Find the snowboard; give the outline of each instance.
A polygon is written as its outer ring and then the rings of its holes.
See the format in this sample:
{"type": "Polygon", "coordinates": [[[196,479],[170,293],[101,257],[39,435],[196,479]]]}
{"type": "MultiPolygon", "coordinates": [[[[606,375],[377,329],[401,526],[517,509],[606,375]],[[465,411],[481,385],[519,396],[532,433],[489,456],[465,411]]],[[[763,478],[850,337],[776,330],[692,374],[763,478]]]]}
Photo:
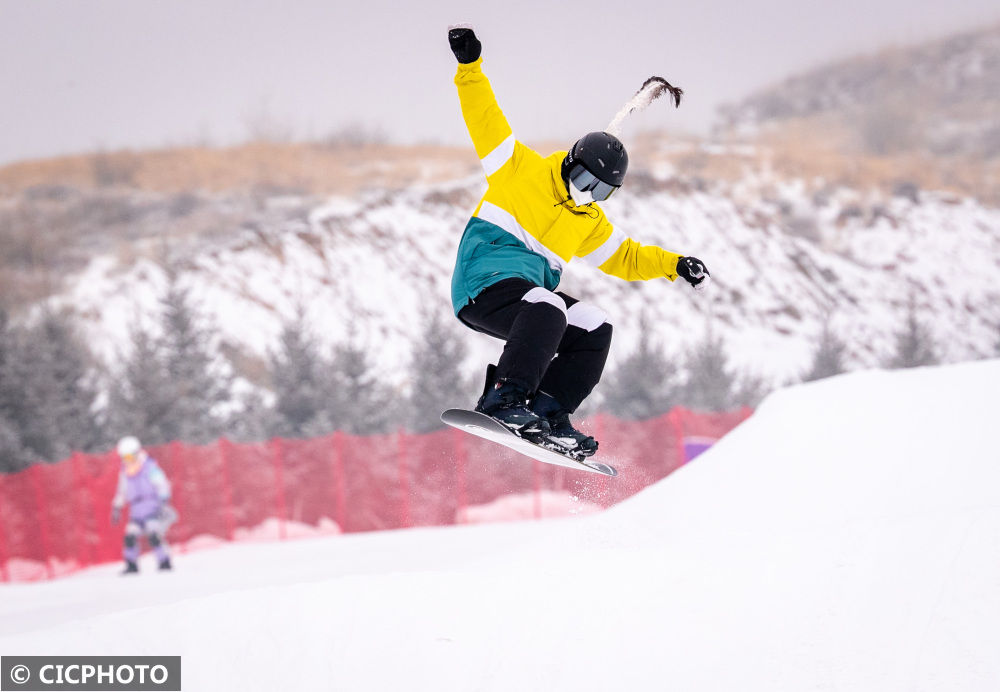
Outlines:
{"type": "Polygon", "coordinates": [[[518,435],[491,417],[478,412],[462,409],[449,409],[441,414],[441,420],[447,425],[502,445],[523,455],[542,462],[609,476],[616,476],[618,471],[609,465],[593,461],[589,458],[578,459],[532,442],[518,435]]]}

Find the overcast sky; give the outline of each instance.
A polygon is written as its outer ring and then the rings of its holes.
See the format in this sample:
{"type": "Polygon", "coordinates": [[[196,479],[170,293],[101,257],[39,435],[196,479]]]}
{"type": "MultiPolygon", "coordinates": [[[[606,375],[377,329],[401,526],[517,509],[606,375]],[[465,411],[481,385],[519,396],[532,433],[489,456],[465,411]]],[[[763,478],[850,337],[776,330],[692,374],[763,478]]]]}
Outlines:
{"type": "Polygon", "coordinates": [[[1000,22],[998,0],[725,0],[577,0],[573,2],[432,0],[417,3],[377,0],[171,0],[0,0],[0,162],[100,149],[145,148],[197,143],[226,144],[244,140],[254,129],[301,138],[323,136],[349,125],[363,125],[401,142],[467,143],[452,83],[455,62],[445,39],[448,24],[473,23],[484,45],[485,69],[517,135],[528,142],[554,138],[570,143],[586,131],[602,128],[648,75],[661,75],[687,92],[679,111],[658,102],[631,127],[673,126],[698,132],[707,128],[718,105],[830,59],[1000,22]]]}

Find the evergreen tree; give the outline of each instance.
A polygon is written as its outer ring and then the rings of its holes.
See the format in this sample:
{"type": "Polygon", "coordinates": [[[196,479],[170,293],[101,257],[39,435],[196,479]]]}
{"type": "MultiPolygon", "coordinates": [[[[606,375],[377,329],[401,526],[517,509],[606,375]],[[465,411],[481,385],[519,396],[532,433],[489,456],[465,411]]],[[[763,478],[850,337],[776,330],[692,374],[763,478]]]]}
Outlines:
{"type": "Polygon", "coordinates": [[[235,442],[246,443],[263,441],[272,436],[281,434],[274,432],[279,429],[274,408],[268,405],[263,394],[258,391],[243,392],[237,397],[234,414],[230,418],[226,427],[226,435],[235,442]]]}
{"type": "Polygon", "coordinates": [[[745,375],[740,377],[737,385],[735,391],[732,396],[729,408],[733,408],[745,406],[755,408],[772,389],[766,380],[761,377],[750,375],[745,375]]]}
{"type": "Polygon", "coordinates": [[[408,402],[407,420],[411,429],[416,432],[427,432],[444,427],[439,415],[447,408],[468,407],[473,391],[473,385],[461,374],[460,366],[466,356],[465,342],[454,331],[455,320],[443,320],[439,311],[423,314],[424,328],[413,350],[410,369],[413,386],[408,402]]]}
{"type": "Polygon", "coordinates": [[[0,473],[10,473],[21,470],[27,466],[30,462],[21,444],[19,435],[12,421],[8,420],[4,414],[0,411],[0,473]]]}
{"type": "Polygon", "coordinates": [[[932,337],[928,329],[918,320],[915,299],[911,296],[903,329],[896,334],[895,352],[886,365],[891,368],[910,368],[937,364],[939,359],[936,353],[932,337]]]}
{"type": "Polygon", "coordinates": [[[378,380],[370,365],[367,352],[357,345],[352,337],[348,341],[335,347],[327,385],[329,395],[327,412],[334,429],[356,434],[366,434],[390,431],[398,417],[398,407],[394,406],[393,392],[378,380]]]}
{"type": "Polygon", "coordinates": [[[603,407],[614,415],[625,419],[640,420],[652,418],[667,412],[679,401],[678,366],[665,355],[660,347],[651,343],[649,326],[644,316],[640,324],[640,336],[636,349],[602,382],[603,407]]]}
{"type": "Polygon", "coordinates": [[[136,435],[145,444],[161,444],[173,441],[204,443],[216,439],[224,430],[224,421],[218,409],[228,401],[229,378],[217,365],[212,353],[211,333],[199,326],[188,291],[180,286],[176,276],[170,273],[167,289],[160,301],[160,324],[157,334],[140,327],[133,327],[130,337],[131,352],[122,357],[123,366],[119,379],[112,388],[109,406],[109,415],[115,435],[136,435]]]}
{"type": "Polygon", "coordinates": [[[51,420],[50,429],[53,440],[48,459],[55,460],[66,458],[73,451],[91,451],[99,442],[102,435],[93,410],[98,392],[90,374],[93,369],[93,358],[83,344],[69,318],[62,314],[46,313],[29,335],[32,350],[37,354],[39,364],[44,364],[32,379],[42,391],[40,398],[45,417],[51,420]]]}
{"type": "Polygon", "coordinates": [[[14,366],[15,334],[9,323],[6,312],[0,309],[0,473],[18,471],[31,462],[21,443],[19,431],[14,418],[18,404],[23,398],[20,385],[14,366]]]}
{"type": "Polygon", "coordinates": [[[115,439],[128,435],[135,435],[145,444],[153,445],[166,443],[177,439],[178,430],[173,418],[173,391],[158,340],[147,330],[140,327],[137,319],[130,332],[130,350],[119,357],[124,366],[110,389],[108,412],[111,431],[115,439]]]}
{"type": "Polygon", "coordinates": [[[837,335],[831,327],[831,322],[828,316],[824,321],[813,357],[813,361],[810,369],[802,379],[807,382],[825,378],[840,374],[846,371],[844,364],[844,353],[846,349],[846,345],[837,335]]]}
{"type": "Polygon", "coordinates": [[[162,350],[165,369],[169,379],[169,388],[173,398],[169,422],[174,431],[172,439],[196,443],[205,443],[218,437],[224,428],[224,421],[219,411],[220,406],[227,403],[230,385],[229,377],[216,363],[212,351],[211,334],[197,323],[197,316],[192,304],[189,291],[181,286],[176,276],[170,272],[167,292],[161,300],[162,314],[162,350]]]}
{"type": "Polygon", "coordinates": [[[270,375],[275,396],[274,419],[272,423],[272,433],[279,436],[306,437],[330,432],[331,425],[327,415],[327,400],[329,393],[326,387],[329,365],[323,358],[315,341],[306,326],[303,312],[300,307],[294,319],[285,323],[280,338],[280,349],[270,357],[270,375]]]}
{"type": "Polygon", "coordinates": [[[723,411],[733,407],[735,398],[733,392],[736,385],[736,377],[729,369],[723,341],[709,327],[704,338],[692,345],[687,354],[685,364],[687,379],[682,388],[682,401],[684,405],[693,409],[712,411],[723,411]]]}
{"type": "Polygon", "coordinates": [[[4,348],[2,380],[4,390],[3,417],[7,422],[7,444],[20,444],[23,451],[22,461],[56,461],[68,457],[73,450],[87,451],[94,448],[100,437],[92,409],[97,397],[96,389],[89,381],[91,358],[65,315],[46,311],[36,325],[7,333],[4,348]]]}

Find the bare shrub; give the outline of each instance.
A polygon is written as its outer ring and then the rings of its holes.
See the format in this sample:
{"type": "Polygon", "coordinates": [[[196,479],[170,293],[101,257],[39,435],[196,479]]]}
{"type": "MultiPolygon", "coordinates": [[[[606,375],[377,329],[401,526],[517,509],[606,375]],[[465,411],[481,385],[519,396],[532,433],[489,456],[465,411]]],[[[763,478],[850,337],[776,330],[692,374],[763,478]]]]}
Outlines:
{"type": "Polygon", "coordinates": [[[784,221],[783,226],[786,232],[793,236],[802,238],[811,242],[817,243],[821,241],[822,237],[819,225],[813,216],[798,213],[789,215],[784,221]]]}
{"type": "Polygon", "coordinates": [[[858,124],[858,130],[862,146],[866,152],[879,156],[886,156],[914,149],[917,143],[917,125],[910,111],[900,105],[882,103],[871,107],[862,112],[858,124]]]}
{"type": "Polygon", "coordinates": [[[978,147],[979,155],[986,159],[994,159],[1000,157],[1000,125],[995,125],[987,129],[979,138],[978,147]]]}
{"type": "Polygon", "coordinates": [[[898,181],[893,184],[892,193],[895,196],[904,198],[909,200],[915,204],[919,204],[920,199],[919,194],[920,189],[917,183],[910,181],[898,181]]]}
{"type": "Polygon", "coordinates": [[[141,161],[139,157],[127,152],[110,153],[100,152],[90,157],[91,172],[95,184],[100,187],[127,186],[135,186],[137,173],[141,167],[141,161]]]}
{"type": "Polygon", "coordinates": [[[201,202],[197,195],[189,192],[182,192],[171,197],[167,204],[168,215],[172,218],[182,218],[190,215],[200,206],[201,202]]]}
{"type": "Polygon", "coordinates": [[[355,149],[370,146],[383,145],[388,142],[388,137],[382,129],[355,122],[347,124],[335,130],[319,141],[322,146],[331,149],[355,149]]]}
{"type": "Polygon", "coordinates": [[[25,190],[24,195],[25,199],[32,202],[39,201],[62,202],[66,201],[77,191],[70,186],[59,184],[38,184],[30,187],[25,190]]]}

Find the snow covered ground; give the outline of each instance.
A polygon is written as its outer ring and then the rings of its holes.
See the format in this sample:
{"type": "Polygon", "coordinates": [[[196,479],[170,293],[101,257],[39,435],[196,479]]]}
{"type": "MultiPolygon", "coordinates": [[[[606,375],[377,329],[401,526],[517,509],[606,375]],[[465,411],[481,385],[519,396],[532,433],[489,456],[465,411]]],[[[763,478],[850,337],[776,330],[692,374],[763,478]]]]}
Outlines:
{"type": "Polygon", "coordinates": [[[784,390],[769,397],[754,416],[690,465],[607,512],[568,519],[340,536],[273,544],[236,545],[179,557],[175,573],[119,578],[109,566],[54,582],[0,587],[0,654],[182,655],[184,690],[724,690],[994,691],[1000,688],[1000,455],[995,423],[1000,406],[1000,360],[910,371],[867,371],[784,390]]]}

